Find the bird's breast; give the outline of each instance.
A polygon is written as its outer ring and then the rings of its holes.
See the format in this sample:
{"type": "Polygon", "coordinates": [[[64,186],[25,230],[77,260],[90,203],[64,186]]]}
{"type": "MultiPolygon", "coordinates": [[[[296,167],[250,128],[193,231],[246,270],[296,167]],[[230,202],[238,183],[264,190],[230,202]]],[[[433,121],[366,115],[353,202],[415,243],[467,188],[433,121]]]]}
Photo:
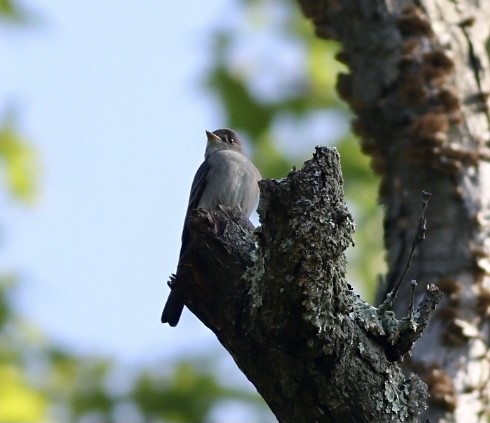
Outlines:
{"type": "Polygon", "coordinates": [[[245,216],[249,217],[257,205],[259,193],[258,182],[261,178],[260,174],[251,161],[248,160],[243,154],[233,151],[225,150],[216,152],[208,158],[209,172],[207,176],[206,186],[199,203],[199,207],[207,209],[215,209],[219,206],[230,207],[234,207],[239,206],[243,212],[245,216]]]}

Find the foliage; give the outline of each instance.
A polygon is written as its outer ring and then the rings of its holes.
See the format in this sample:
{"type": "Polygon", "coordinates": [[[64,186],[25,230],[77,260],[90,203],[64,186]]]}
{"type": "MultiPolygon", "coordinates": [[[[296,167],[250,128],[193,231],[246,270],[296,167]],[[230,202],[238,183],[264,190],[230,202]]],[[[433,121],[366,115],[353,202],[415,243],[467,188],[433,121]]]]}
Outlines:
{"type": "Polygon", "coordinates": [[[23,25],[32,21],[33,20],[33,16],[20,6],[17,1],[13,0],[0,0],[0,22],[4,24],[23,25]]]}
{"type": "Polygon", "coordinates": [[[256,394],[229,387],[218,381],[210,363],[184,361],[163,365],[146,365],[141,368],[130,369],[103,357],[81,356],[54,345],[43,337],[37,329],[20,318],[11,306],[16,284],[11,278],[3,278],[0,284],[0,422],[39,422],[43,421],[78,422],[82,421],[111,422],[128,421],[128,415],[133,416],[130,420],[135,422],[154,421],[197,423],[208,420],[217,407],[224,401],[234,400],[252,406],[256,413],[260,413],[264,406],[256,394]],[[170,368],[170,373],[161,369],[170,368]]]}
{"type": "Polygon", "coordinates": [[[0,279],[0,422],[21,422],[30,421],[34,422],[41,421],[45,418],[46,406],[46,399],[39,388],[34,387],[28,379],[28,370],[29,348],[26,348],[33,336],[25,322],[12,310],[12,292],[16,282],[13,277],[4,275],[0,279]]]}
{"type": "MultiPolygon", "coordinates": [[[[47,399],[40,388],[36,387],[29,378],[30,356],[30,345],[36,342],[36,336],[31,327],[14,311],[12,293],[17,282],[15,275],[5,274],[0,274],[0,422],[37,422],[46,420],[47,399]]],[[[5,182],[4,187],[11,197],[23,203],[31,202],[35,197],[37,188],[36,183],[38,175],[38,169],[35,151],[18,131],[15,124],[15,119],[7,113],[0,122],[0,159],[5,182]]],[[[0,0],[0,24],[23,24],[27,22],[27,14],[12,0],[0,0]]]]}

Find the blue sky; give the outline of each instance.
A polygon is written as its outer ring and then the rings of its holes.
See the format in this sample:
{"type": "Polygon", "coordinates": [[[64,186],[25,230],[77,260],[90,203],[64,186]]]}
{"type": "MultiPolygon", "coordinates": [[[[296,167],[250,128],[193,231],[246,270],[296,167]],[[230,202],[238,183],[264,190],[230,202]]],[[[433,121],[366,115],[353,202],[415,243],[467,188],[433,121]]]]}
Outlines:
{"type": "Polygon", "coordinates": [[[37,323],[48,336],[69,347],[83,352],[108,354],[134,363],[215,348],[217,344],[212,334],[187,311],[176,330],[162,326],[159,321],[161,309],[168,292],[165,282],[176,266],[182,224],[192,177],[203,158],[205,143],[204,130],[223,126],[212,98],[199,88],[199,79],[207,64],[209,30],[233,11],[233,5],[223,0],[210,0],[202,8],[202,2],[192,1],[170,6],[168,2],[152,0],[131,1],[77,2],[32,0],[23,2],[27,8],[38,12],[43,18],[42,24],[27,29],[11,31],[0,30],[0,59],[4,64],[0,81],[0,98],[17,106],[20,128],[38,151],[42,167],[40,198],[35,207],[28,209],[10,204],[1,213],[2,236],[0,270],[18,270],[22,279],[17,303],[24,316],[37,323]]]}

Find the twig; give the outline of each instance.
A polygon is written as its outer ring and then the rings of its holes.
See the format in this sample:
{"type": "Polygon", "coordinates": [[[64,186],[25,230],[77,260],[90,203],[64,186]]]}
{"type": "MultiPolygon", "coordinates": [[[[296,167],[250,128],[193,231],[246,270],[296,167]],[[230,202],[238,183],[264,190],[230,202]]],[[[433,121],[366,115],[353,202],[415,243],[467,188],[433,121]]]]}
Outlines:
{"type": "Polygon", "coordinates": [[[386,299],[380,307],[381,310],[385,310],[393,303],[396,298],[397,294],[402,282],[403,281],[410,266],[416,248],[418,244],[425,240],[426,228],[426,224],[425,211],[427,207],[430,198],[432,194],[426,191],[422,191],[422,210],[419,219],[417,230],[412,242],[411,249],[403,271],[400,277],[392,290],[386,295],[386,299]]]}
{"type": "Polygon", "coordinates": [[[416,280],[412,280],[410,284],[411,284],[411,297],[409,305],[409,317],[412,318],[413,318],[414,312],[414,302],[415,292],[417,285],[417,284],[416,280]]]}

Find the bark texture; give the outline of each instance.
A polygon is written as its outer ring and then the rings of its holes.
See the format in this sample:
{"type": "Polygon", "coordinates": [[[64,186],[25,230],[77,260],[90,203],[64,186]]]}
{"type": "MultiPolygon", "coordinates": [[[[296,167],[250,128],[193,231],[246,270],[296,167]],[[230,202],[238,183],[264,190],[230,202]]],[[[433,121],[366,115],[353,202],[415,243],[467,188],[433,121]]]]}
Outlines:
{"type": "Polygon", "coordinates": [[[338,155],[335,149],[317,148],[314,158],[306,163],[301,171],[292,171],[286,179],[261,181],[261,201],[259,207],[261,226],[256,230],[234,210],[211,212],[199,209],[191,212],[186,224],[190,235],[189,245],[169,285],[181,295],[187,305],[215,334],[267,402],[280,422],[308,423],[317,422],[417,422],[426,400],[426,386],[413,374],[405,375],[395,361],[406,354],[425,326],[439,298],[439,291],[433,286],[429,287],[416,312],[397,320],[392,312],[379,310],[363,302],[345,281],[345,249],[351,244],[354,225],[343,199],[343,182],[338,155]]]}
{"type": "MultiPolygon", "coordinates": [[[[404,363],[406,368],[417,372],[428,385],[430,397],[429,408],[423,417],[433,422],[486,423],[489,417],[490,391],[490,277],[490,163],[490,120],[488,107],[489,65],[485,45],[490,27],[490,2],[486,0],[417,0],[299,0],[306,16],[312,19],[318,37],[338,39],[343,49],[338,58],[346,63],[351,72],[338,77],[338,91],[357,115],[353,127],[361,137],[364,151],[371,155],[374,169],[381,175],[380,199],[386,210],[384,225],[389,271],[384,286],[380,288],[380,298],[392,286],[407,256],[419,212],[421,190],[430,191],[433,195],[427,217],[429,222],[427,238],[414,258],[408,277],[423,283],[434,282],[446,295],[423,337],[415,346],[412,357],[404,363]]],[[[396,306],[397,313],[404,312],[409,287],[404,286],[396,306]]]]}

